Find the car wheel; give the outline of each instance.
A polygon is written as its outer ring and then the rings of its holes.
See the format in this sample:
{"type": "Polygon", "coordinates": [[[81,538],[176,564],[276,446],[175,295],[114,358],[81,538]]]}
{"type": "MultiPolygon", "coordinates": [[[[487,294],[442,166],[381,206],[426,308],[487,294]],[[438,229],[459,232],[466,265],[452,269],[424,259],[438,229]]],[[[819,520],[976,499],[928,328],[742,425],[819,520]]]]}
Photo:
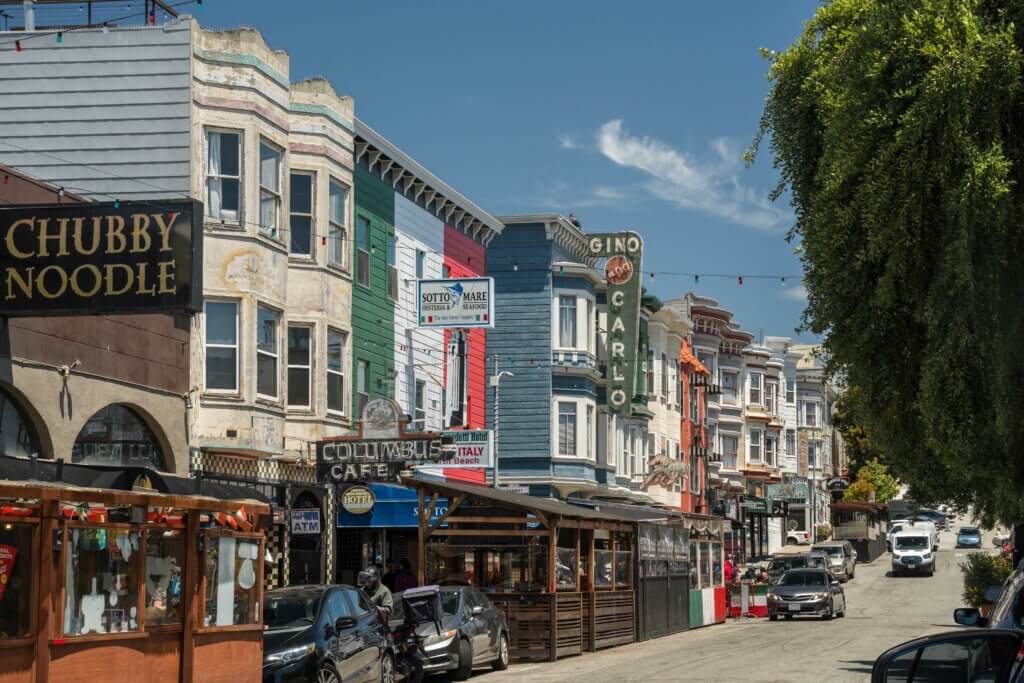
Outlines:
{"type": "Polygon", "coordinates": [[[784,615],[786,620],[791,620],[793,619],[793,615],[787,615],[789,614],[785,615],[784,615]]]}
{"type": "Polygon", "coordinates": [[[316,681],[316,683],[341,683],[341,680],[332,664],[324,664],[318,671],[316,681]]]}
{"type": "Polygon", "coordinates": [[[396,678],[395,673],[395,666],[393,657],[389,652],[385,652],[381,661],[381,683],[395,683],[396,678]]]}
{"type": "Polygon", "coordinates": [[[834,605],[830,602],[828,612],[822,617],[825,621],[830,620],[834,617],[834,610],[833,612],[834,605]]]}
{"type": "Polygon", "coordinates": [[[787,540],[786,545],[791,546],[793,546],[798,545],[798,541],[796,539],[790,538],[788,539],[787,540]]]}
{"type": "Polygon", "coordinates": [[[510,659],[508,638],[505,633],[501,633],[499,637],[498,651],[498,655],[496,659],[492,664],[492,668],[497,671],[502,671],[508,668],[510,659]]]}
{"type": "Polygon", "coordinates": [[[464,681],[470,678],[473,666],[472,651],[469,643],[465,640],[460,640],[459,647],[459,656],[458,667],[450,674],[453,681],[464,681]]]}
{"type": "Polygon", "coordinates": [[[777,621],[778,617],[778,615],[774,614],[770,614],[769,616],[769,620],[775,622],[773,621],[777,621]]]}

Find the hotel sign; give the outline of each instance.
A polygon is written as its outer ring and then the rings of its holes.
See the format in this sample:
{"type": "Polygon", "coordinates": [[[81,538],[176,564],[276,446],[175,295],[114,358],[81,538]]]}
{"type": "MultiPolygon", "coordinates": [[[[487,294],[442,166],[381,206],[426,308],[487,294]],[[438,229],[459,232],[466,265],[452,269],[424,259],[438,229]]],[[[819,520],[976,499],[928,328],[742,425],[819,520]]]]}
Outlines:
{"type": "Polygon", "coordinates": [[[639,336],[639,318],[641,291],[642,239],[636,232],[627,231],[619,233],[588,235],[588,248],[590,256],[606,259],[604,271],[607,284],[607,355],[608,359],[607,396],[608,411],[613,414],[629,415],[636,377],[639,336]]]}
{"type": "Polygon", "coordinates": [[[202,204],[194,200],[166,200],[0,206],[0,312],[9,316],[30,316],[164,311],[199,312],[202,305],[202,204]]]}
{"type": "Polygon", "coordinates": [[[331,438],[316,443],[316,454],[318,478],[320,482],[339,483],[369,481],[388,482],[397,480],[401,471],[420,465],[436,465],[443,457],[441,434],[429,432],[405,432],[407,420],[403,419],[398,405],[390,399],[375,399],[366,405],[357,435],[331,438]]]}
{"type": "Polygon", "coordinates": [[[417,281],[417,316],[420,327],[432,328],[458,328],[493,327],[493,279],[488,277],[443,279],[422,279],[417,281]]]}

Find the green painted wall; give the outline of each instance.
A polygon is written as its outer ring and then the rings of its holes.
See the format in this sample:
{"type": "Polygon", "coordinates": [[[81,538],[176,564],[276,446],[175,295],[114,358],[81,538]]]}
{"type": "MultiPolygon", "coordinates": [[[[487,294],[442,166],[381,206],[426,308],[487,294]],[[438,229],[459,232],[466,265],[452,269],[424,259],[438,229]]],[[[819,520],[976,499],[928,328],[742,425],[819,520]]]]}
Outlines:
{"type": "Polygon", "coordinates": [[[353,271],[352,333],[353,337],[353,373],[351,383],[354,409],[353,419],[362,419],[358,412],[359,402],[357,381],[358,363],[362,359],[370,362],[367,389],[370,398],[394,398],[394,381],[391,376],[394,369],[394,354],[395,304],[387,295],[387,249],[390,239],[394,239],[394,193],[392,188],[361,166],[357,166],[354,175],[354,193],[357,231],[361,217],[369,221],[371,250],[369,288],[358,283],[357,265],[358,261],[356,233],[353,233],[352,255],[353,271]]]}

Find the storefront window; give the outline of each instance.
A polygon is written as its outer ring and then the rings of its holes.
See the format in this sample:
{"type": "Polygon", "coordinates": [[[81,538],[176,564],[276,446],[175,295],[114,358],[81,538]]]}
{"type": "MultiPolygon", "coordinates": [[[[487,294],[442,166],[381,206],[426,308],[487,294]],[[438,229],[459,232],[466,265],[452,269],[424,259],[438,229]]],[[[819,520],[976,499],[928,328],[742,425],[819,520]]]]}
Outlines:
{"type": "Polygon", "coordinates": [[[105,527],[71,527],[66,530],[65,573],[64,636],[133,632],[139,630],[138,597],[140,535],[137,531],[105,527]]]}
{"type": "Polygon", "coordinates": [[[146,467],[158,470],[164,470],[164,460],[161,448],[149,427],[134,411],[120,404],[111,404],[100,410],[87,421],[80,432],[72,449],[72,462],[78,463],[105,465],[146,467]]]}
{"type": "Polygon", "coordinates": [[[254,538],[237,537],[229,534],[209,534],[206,539],[206,552],[205,575],[206,585],[204,626],[226,626],[260,623],[258,599],[260,578],[262,573],[262,563],[259,550],[259,541],[254,538]]]}
{"type": "Polygon", "coordinates": [[[33,454],[40,455],[39,441],[36,432],[18,403],[0,389],[0,455],[23,457],[27,457],[33,454]]]}
{"type": "Polygon", "coordinates": [[[689,571],[688,562],[688,532],[684,529],[673,529],[674,533],[673,557],[671,574],[684,575],[689,571]]]}
{"type": "Polygon", "coordinates": [[[712,557],[713,586],[719,586],[723,585],[723,565],[722,548],[721,544],[713,543],[711,545],[712,557]]]}
{"type": "MultiPolygon", "coordinates": [[[[31,584],[34,573],[32,548],[34,527],[29,525],[4,523],[0,527],[0,639],[13,638],[30,635],[31,613],[31,584]]],[[[4,398],[0,394],[0,402],[4,398]]]]}
{"type": "Polygon", "coordinates": [[[614,558],[611,549],[610,540],[607,536],[608,532],[595,531],[595,540],[594,563],[595,569],[594,584],[595,588],[608,588],[612,587],[612,579],[614,558]],[[599,537],[603,534],[604,538],[599,537]]]}
{"type": "Polygon", "coordinates": [[[633,558],[631,539],[630,534],[616,533],[615,568],[615,589],[627,588],[632,586],[633,558]]]}
{"type": "Polygon", "coordinates": [[[578,564],[576,546],[576,535],[579,530],[559,529],[556,551],[556,586],[558,590],[576,590],[576,574],[578,564]]]}
{"type": "Polygon", "coordinates": [[[659,571],[659,563],[657,557],[659,535],[657,527],[648,525],[641,525],[639,529],[639,546],[641,573],[641,577],[657,576],[659,571]]]}
{"type": "Polygon", "coordinates": [[[690,587],[692,591],[700,588],[700,556],[698,551],[699,545],[692,541],[689,545],[690,575],[690,587]]]}
{"type": "Polygon", "coordinates": [[[183,532],[179,530],[151,529],[148,533],[146,548],[145,577],[146,585],[146,627],[182,623],[183,618],[182,587],[182,574],[185,564],[185,546],[183,532]]]}
{"type": "Polygon", "coordinates": [[[670,527],[661,527],[659,530],[658,553],[658,567],[659,575],[668,575],[672,570],[673,562],[675,553],[674,548],[674,529],[670,527]]]}
{"type": "Polygon", "coordinates": [[[707,588],[711,587],[712,569],[711,544],[707,542],[700,543],[701,565],[701,571],[700,584],[701,588],[707,588]]]}

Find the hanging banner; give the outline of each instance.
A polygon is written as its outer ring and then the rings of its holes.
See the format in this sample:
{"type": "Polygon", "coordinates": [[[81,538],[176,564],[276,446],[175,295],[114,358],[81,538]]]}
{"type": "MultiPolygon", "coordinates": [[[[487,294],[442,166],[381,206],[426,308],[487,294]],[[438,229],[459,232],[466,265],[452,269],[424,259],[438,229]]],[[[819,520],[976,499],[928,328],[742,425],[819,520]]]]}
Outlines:
{"type": "Polygon", "coordinates": [[[441,459],[437,461],[437,465],[446,468],[483,468],[492,466],[493,438],[491,430],[477,430],[457,431],[453,430],[442,433],[445,444],[451,446],[448,453],[441,459]]]}
{"type": "Polygon", "coordinates": [[[174,312],[199,312],[202,308],[202,241],[203,203],[194,200],[164,200],[0,206],[0,306],[5,316],[90,315],[103,313],[174,312]]]}
{"type": "Polygon", "coordinates": [[[636,232],[626,231],[618,233],[588,235],[588,249],[591,256],[606,259],[604,271],[607,284],[607,355],[608,359],[607,382],[607,402],[609,414],[629,415],[636,380],[639,337],[639,316],[641,295],[642,239],[636,232]]]}
{"type": "Polygon", "coordinates": [[[444,279],[421,279],[417,281],[417,315],[420,327],[451,328],[493,327],[493,279],[488,277],[444,279]]]}
{"type": "Polygon", "coordinates": [[[17,555],[17,548],[11,545],[0,544],[0,601],[2,601],[8,584],[12,576],[14,563],[17,555]]]}

